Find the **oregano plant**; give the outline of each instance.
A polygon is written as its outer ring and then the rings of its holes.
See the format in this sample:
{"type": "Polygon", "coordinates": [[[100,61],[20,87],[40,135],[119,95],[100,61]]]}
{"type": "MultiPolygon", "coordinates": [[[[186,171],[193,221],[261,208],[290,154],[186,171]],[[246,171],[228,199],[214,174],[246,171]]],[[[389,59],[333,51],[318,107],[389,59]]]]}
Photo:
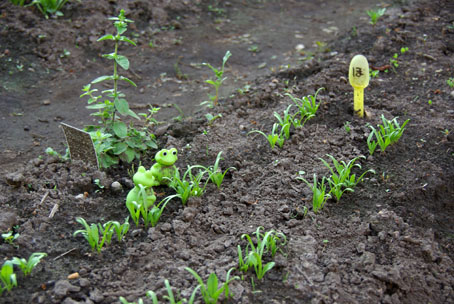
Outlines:
{"type": "Polygon", "coordinates": [[[119,163],[119,159],[125,162],[132,162],[135,158],[140,159],[141,154],[149,148],[157,148],[155,137],[149,130],[147,126],[138,129],[134,128],[132,123],[128,125],[120,119],[120,116],[130,117],[140,120],[139,116],[135,112],[131,110],[124,94],[118,90],[118,85],[121,80],[136,87],[136,84],[130,79],[119,74],[119,69],[128,70],[130,64],[128,58],[118,52],[120,42],[124,42],[136,46],[135,42],[123,35],[126,32],[128,23],[134,22],[126,18],[124,10],[121,10],[119,16],[108,18],[113,21],[117,32],[115,35],[111,34],[107,34],[99,38],[98,41],[110,40],[114,42],[114,51],[108,54],[104,54],[103,57],[113,61],[113,74],[100,76],[84,87],[82,96],[88,96],[88,109],[97,110],[90,115],[98,117],[101,125],[87,126],[86,131],[90,132],[99,160],[100,166],[106,168],[119,163]],[[101,92],[101,95],[95,95],[98,90],[91,87],[94,84],[102,82],[109,82],[113,83],[113,88],[101,92]]]}

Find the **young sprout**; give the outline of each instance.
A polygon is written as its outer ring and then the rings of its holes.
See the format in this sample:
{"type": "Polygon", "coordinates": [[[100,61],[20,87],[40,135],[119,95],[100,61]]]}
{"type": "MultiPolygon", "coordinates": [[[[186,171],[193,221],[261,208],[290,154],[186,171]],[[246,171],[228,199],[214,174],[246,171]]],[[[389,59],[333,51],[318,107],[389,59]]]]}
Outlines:
{"type": "Polygon", "coordinates": [[[215,95],[211,95],[209,93],[209,99],[211,100],[202,102],[201,105],[206,105],[206,106],[211,108],[215,106],[217,106],[219,99],[219,89],[222,84],[227,78],[223,77],[225,65],[227,61],[230,57],[232,55],[230,51],[227,51],[224,56],[221,68],[219,69],[214,68],[213,66],[208,63],[203,63],[203,65],[205,65],[209,67],[213,72],[215,76],[215,80],[206,80],[205,82],[211,85],[215,88],[215,95]]]}
{"type": "Polygon", "coordinates": [[[111,227],[112,223],[110,221],[102,225],[100,223],[96,224],[93,223],[89,226],[86,221],[82,217],[77,217],[76,220],[79,223],[84,226],[85,229],[78,230],[74,232],[73,237],[81,233],[89,243],[90,247],[98,253],[100,253],[103,246],[106,241],[109,245],[113,232],[111,227]],[[100,237],[101,234],[101,239],[100,237]]]}
{"type": "Polygon", "coordinates": [[[374,170],[370,169],[366,171],[360,176],[356,179],[356,175],[351,173],[352,168],[357,167],[361,169],[361,165],[359,163],[355,164],[356,161],[361,158],[365,160],[365,156],[359,156],[351,160],[347,164],[343,161],[339,162],[332,155],[326,154],[331,160],[335,168],[332,168],[328,162],[321,158],[320,159],[323,163],[329,170],[331,172],[331,176],[327,179],[330,186],[330,194],[332,193],[335,197],[338,202],[345,191],[354,192],[353,188],[361,181],[366,173],[371,173],[375,174],[374,170]]]}
{"type": "MultiPolygon", "coordinates": [[[[287,126],[286,127],[285,125],[283,129],[282,127],[280,133],[276,133],[279,126],[280,125],[276,122],[273,126],[271,134],[268,134],[268,135],[261,131],[257,130],[253,130],[248,133],[248,135],[252,133],[258,133],[264,136],[268,141],[272,150],[274,148],[276,144],[277,143],[281,149],[283,145],[285,140],[285,139],[283,135],[287,126]]],[[[289,128],[291,126],[289,125],[288,125],[289,128]]]]}
{"type": "Polygon", "coordinates": [[[0,295],[2,295],[5,290],[9,292],[13,287],[17,286],[16,274],[14,273],[14,269],[13,262],[9,260],[8,260],[4,262],[0,271],[0,295]]]}
{"type": "Polygon", "coordinates": [[[449,87],[452,88],[454,87],[454,78],[448,78],[450,79],[446,79],[448,80],[446,81],[449,87]]]}
{"type": "Polygon", "coordinates": [[[204,182],[202,181],[206,173],[208,173],[207,168],[198,165],[192,166],[188,166],[188,168],[181,179],[178,170],[172,180],[166,177],[164,178],[170,180],[169,187],[175,190],[181,199],[184,206],[185,205],[190,196],[201,196],[204,192],[209,179],[204,182]],[[196,169],[196,168],[200,169],[196,175],[192,174],[192,169],[196,169]]]}
{"type": "Polygon", "coordinates": [[[18,265],[20,269],[21,269],[25,276],[29,275],[31,272],[33,270],[43,257],[47,256],[47,254],[45,253],[40,253],[36,252],[31,255],[28,260],[27,260],[23,258],[13,257],[12,262],[13,264],[18,265]]]}
{"type": "MultiPolygon", "coordinates": [[[[327,199],[331,197],[329,193],[326,193],[326,186],[325,184],[326,178],[324,177],[323,176],[321,182],[317,182],[317,176],[314,172],[313,178],[313,182],[312,185],[305,179],[301,176],[298,176],[297,179],[304,181],[311,189],[313,193],[312,204],[313,202],[313,211],[316,213],[323,208],[327,200],[327,199]]],[[[300,171],[299,173],[300,175],[304,174],[304,172],[300,171]]]]}
{"type": "Polygon", "coordinates": [[[284,112],[283,117],[282,117],[276,112],[274,112],[274,116],[277,118],[278,122],[282,129],[286,139],[289,139],[290,135],[290,127],[293,121],[293,117],[290,113],[290,109],[292,108],[292,105],[289,105],[284,112]]]}
{"type": "Polygon", "coordinates": [[[386,8],[379,8],[381,9],[374,10],[370,10],[366,11],[366,12],[370,18],[370,19],[369,23],[375,26],[379,18],[385,14],[386,10],[386,8]]]}
{"type": "Polygon", "coordinates": [[[190,268],[186,267],[185,269],[193,275],[199,283],[198,287],[200,288],[204,302],[204,303],[209,304],[213,304],[217,303],[218,299],[223,292],[225,295],[226,299],[228,299],[230,295],[228,287],[231,281],[239,279],[238,275],[230,279],[230,274],[235,268],[231,268],[227,273],[225,282],[219,287],[218,279],[215,273],[211,273],[208,278],[206,285],[196,271],[190,268]]]}
{"type": "Polygon", "coordinates": [[[291,122],[295,128],[299,128],[303,127],[306,122],[310,119],[314,117],[321,103],[317,103],[317,96],[320,91],[325,89],[323,88],[319,88],[314,95],[310,95],[299,98],[295,97],[289,93],[284,94],[289,97],[292,101],[298,108],[299,112],[295,113],[292,118],[291,122]],[[298,119],[297,117],[298,113],[299,115],[298,119]]]}
{"type": "Polygon", "coordinates": [[[13,231],[9,231],[9,232],[1,234],[2,237],[4,241],[5,242],[11,245],[14,245],[14,241],[21,235],[18,233],[13,233],[13,231]]]}
{"type": "Polygon", "coordinates": [[[200,168],[207,172],[209,176],[209,178],[217,187],[219,189],[227,172],[231,170],[236,170],[236,168],[235,167],[231,167],[227,168],[223,173],[219,166],[219,161],[220,163],[222,151],[221,150],[218,154],[216,159],[214,165],[207,168],[203,166],[197,165],[198,166],[193,166],[193,168],[200,168]]]}
{"type": "Polygon", "coordinates": [[[391,120],[386,119],[383,114],[381,117],[383,124],[381,125],[377,125],[378,129],[376,129],[370,125],[368,126],[373,130],[368,137],[367,140],[370,155],[374,155],[373,154],[377,145],[380,146],[381,151],[384,152],[388,146],[398,141],[402,135],[405,129],[405,125],[409,122],[408,118],[401,127],[397,121],[397,117],[391,120]],[[376,141],[372,139],[375,136],[376,141]]]}

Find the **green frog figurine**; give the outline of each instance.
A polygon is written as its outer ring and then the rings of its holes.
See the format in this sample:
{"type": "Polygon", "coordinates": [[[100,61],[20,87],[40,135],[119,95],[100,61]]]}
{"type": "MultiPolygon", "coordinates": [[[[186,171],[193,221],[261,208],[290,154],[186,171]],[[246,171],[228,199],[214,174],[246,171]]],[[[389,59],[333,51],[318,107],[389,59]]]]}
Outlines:
{"type": "Polygon", "coordinates": [[[167,178],[173,178],[177,170],[175,163],[178,159],[177,154],[177,149],[175,148],[168,149],[170,150],[164,149],[160,150],[155,156],[156,163],[152,166],[150,170],[153,176],[154,180],[151,186],[167,185],[171,182],[167,178]]]}
{"type": "Polygon", "coordinates": [[[152,188],[154,181],[154,177],[151,170],[146,170],[144,166],[140,166],[135,174],[134,173],[133,180],[135,186],[128,194],[126,200],[127,204],[134,201],[138,203],[142,203],[140,194],[141,186],[143,187],[147,196],[146,205],[147,209],[151,207],[154,203],[156,199],[155,193],[152,188]]]}

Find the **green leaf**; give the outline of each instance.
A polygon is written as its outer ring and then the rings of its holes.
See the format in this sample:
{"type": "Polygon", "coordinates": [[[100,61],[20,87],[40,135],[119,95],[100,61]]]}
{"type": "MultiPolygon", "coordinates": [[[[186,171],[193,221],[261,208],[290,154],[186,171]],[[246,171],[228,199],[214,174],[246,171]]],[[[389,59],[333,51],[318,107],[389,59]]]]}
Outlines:
{"type": "Polygon", "coordinates": [[[128,115],[137,119],[138,120],[140,120],[140,117],[138,116],[137,115],[135,112],[130,109],[129,108],[127,115],[128,115]]]}
{"type": "Polygon", "coordinates": [[[112,59],[114,59],[118,56],[114,53],[109,53],[111,54],[103,54],[102,57],[107,58],[111,60],[112,59]]]}
{"type": "Polygon", "coordinates": [[[113,76],[109,76],[105,75],[106,76],[101,76],[93,80],[91,83],[97,83],[108,80],[113,80],[114,78],[113,76]]]}
{"type": "Polygon", "coordinates": [[[129,68],[129,61],[126,56],[121,55],[117,55],[117,57],[115,59],[118,64],[125,70],[128,70],[129,68]]]}
{"type": "Polygon", "coordinates": [[[130,110],[128,102],[124,99],[120,98],[115,98],[114,105],[115,103],[115,107],[118,112],[123,115],[128,115],[130,110]]]}
{"type": "Polygon", "coordinates": [[[121,41],[127,42],[135,46],[136,46],[136,43],[133,41],[124,36],[120,36],[119,39],[121,41]]]}
{"type": "Polygon", "coordinates": [[[100,42],[98,41],[109,40],[114,40],[114,36],[110,34],[106,34],[108,35],[105,35],[101,37],[96,41],[100,42]]]}
{"type": "Polygon", "coordinates": [[[124,153],[125,157],[126,155],[126,161],[129,163],[133,161],[135,157],[135,151],[133,149],[129,148],[127,148],[125,152],[124,153]]]}
{"type": "Polygon", "coordinates": [[[125,138],[127,135],[128,128],[127,128],[126,124],[120,121],[115,121],[113,125],[113,130],[116,135],[120,138],[125,138]]]}
{"type": "Polygon", "coordinates": [[[106,107],[106,105],[104,104],[95,104],[93,105],[89,105],[85,107],[88,109],[102,109],[106,107]]]}
{"type": "Polygon", "coordinates": [[[131,80],[125,77],[121,76],[120,75],[119,79],[127,82],[136,87],[138,86],[131,80]]]}

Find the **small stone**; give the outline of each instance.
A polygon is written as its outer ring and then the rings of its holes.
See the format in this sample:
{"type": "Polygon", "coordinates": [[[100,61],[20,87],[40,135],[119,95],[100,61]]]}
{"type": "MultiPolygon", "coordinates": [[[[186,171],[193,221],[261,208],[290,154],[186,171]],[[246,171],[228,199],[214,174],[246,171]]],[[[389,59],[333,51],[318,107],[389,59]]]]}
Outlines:
{"type": "Polygon", "coordinates": [[[80,286],[83,287],[89,287],[90,285],[90,281],[88,279],[84,278],[80,278],[79,283],[80,286]]]}
{"type": "Polygon", "coordinates": [[[104,298],[104,296],[100,290],[95,288],[94,290],[90,291],[90,295],[89,298],[96,303],[101,302],[104,298]]]}
{"type": "Polygon", "coordinates": [[[451,97],[454,98],[454,91],[451,91],[450,94],[451,97]]]}
{"type": "Polygon", "coordinates": [[[132,234],[133,237],[139,236],[142,232],[142,229],[137,229],[133,230],[131,234],[132,234]]]}
{"type": "Polygon", "coordinates": [[[5,232],[7,231],[15,225],[17,225],[18,221],[17,215],[15,212],[11,211],[4,211],[0,213],[0,230],[1,232],[5,232]]]}
{"type": "Polygon", "coordinates": [[[121,192],[122,190],[122,186],[118,181],[114,181],[111,185],[111,188],[113,192],[121,192]]]}
{"type": "Polygon", "coordinates": [[[45,100],[41,103],[44,105],[50,105],[51,103],[52,102],[48,99],[45,100]]]}
{"type": "Polygon", "coordinates": [[[24,126],[23,130],[24,128],[24,131],[29,131],[30,129],[30,127],[28,126],[24,126]]]}
{"type": "Polygon", "coordinates": [[[73,274],[68,275],[67,279],[71,280],[76,279],[80,278],[79,277],[79,273],[75,272],[76,273],[71,273],[73,274]]]}
{"type": "Polygon", "coordinates": [[[172,227],[170,223],[164,223],[161,227],[161,231],[163,232],[167,232],[171,231],[172,227]]]}
{"type": "Polygon", "coordinates": [[[69,292],[78,292],[80,291],[80,287],[70,284],[69,281],[65,280],[61,280],[57,281],[53,290],[53,293],[58,297],[62,297],[66,296],[69,292]]]}
{"type": "Polygon", "coordinates": [[[301,51],[301,50],[305,49],[305,48],[304,44],[299,44],[295,46],[295,50],[297,51],[301,51]]]}
{"type": "Polygon", "coordinates": [[[9,173],[5,175],[6,181],[7,183],[12,186],[19,187],[24,182],[25,178],[22,173],[18,172],[12,172],[14,173],[9,173]]]}

